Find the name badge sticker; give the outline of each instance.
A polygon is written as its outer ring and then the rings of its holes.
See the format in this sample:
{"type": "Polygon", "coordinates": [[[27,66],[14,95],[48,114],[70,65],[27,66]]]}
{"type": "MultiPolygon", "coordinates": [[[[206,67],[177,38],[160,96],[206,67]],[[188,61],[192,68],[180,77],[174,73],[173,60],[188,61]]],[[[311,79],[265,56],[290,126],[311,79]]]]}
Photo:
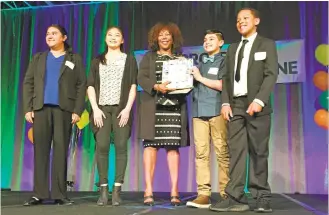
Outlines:
{"type": "Polygon", "coordinates": [[[212,67],[214,68],[210,68],[208,72],[208,74],[217,75],[218,73],[218,68],[216,68],[212,67]]]}
{"type": "Polygon", "coordinates": [[[66,61],[65,64],[67,66],[72,70],[74,69],[75,65],[75,64],[69,61],[66,61]]]}

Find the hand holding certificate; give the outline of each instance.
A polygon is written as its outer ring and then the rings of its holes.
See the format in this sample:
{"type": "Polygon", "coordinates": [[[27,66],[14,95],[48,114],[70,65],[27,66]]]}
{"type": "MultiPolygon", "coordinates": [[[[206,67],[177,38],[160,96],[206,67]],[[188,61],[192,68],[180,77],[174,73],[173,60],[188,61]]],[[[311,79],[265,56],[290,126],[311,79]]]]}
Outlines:
{"type": "Polygon", "coordinates": [[[173,91],[176,89],[170,89],[166,86],[170,83],[167,81],[165,82],[164,82],[161,84],[156,84],[154,88],[156,91],[160,91],[161,93],[165,94],[169,91],[173,91]]]}
{"type": "Polygon", "coordinates": [[[170,94],[185,94],[191,91],[193,87],[193,76],[191,72],[193,65],[193,59],[179,58],[181,59],[171,60],[167,61],[163,63],[162,78],[162,83],[169,82],[167,86],[167,88],[172,89],[176,89],[168,93],[170,94]]]}

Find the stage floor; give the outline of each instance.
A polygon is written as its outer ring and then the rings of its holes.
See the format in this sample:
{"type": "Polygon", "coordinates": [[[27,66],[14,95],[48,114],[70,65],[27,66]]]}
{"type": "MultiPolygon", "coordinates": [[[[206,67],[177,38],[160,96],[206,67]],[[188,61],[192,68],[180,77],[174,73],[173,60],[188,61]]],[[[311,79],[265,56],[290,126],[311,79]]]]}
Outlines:
{"type": "MultiPolygon", "coordinates": [[[[66,206],[62,206],[54,205],[50,202],[44,205],[27,207],[22,206],[22,203],[30,197],[31,193],[29,192],[19,192],[1,191],[1,211],[3,215],[15,215],[19,214],[30,215],[52,215],[56,214],[65,215],[102,215],[106,214],[125,215],[136,215],[147,214],[164,215],[168,214],[187,215],[198,215],[217,214],[207,209],[198,209],[188,208],[184,206],[174,207],[170,205],[169,198],[169,193],[154,193],[156,205],[152,207],[145,206],[142,204],[143,200],[143,192],[123,192],[122,197],[124,201],[122,205],[117,207],[113,207],[110,205],[103,207],[97,206],[96,203],[98,197],[98,193],[94,192],[69,192],[69,197],[76,202],[74,205],[66,206]]],[[[310,214],[323,215],[328,214],[328,195],[295,195],[273,194],[272,205],[274,211],[272,215],[312,215],[310,214]]],[[[196,193],[181,193],[181,197],[185,202],[195,197],[196,193]]],[[[219,194],[212,194],[212,201],[215,202],[219,199],[219,194]]],[[[219,214],[229,214],[233,215],[242,213],[233,213],[235,212],[226,213],[222,213],[219,214]]],[[[251,207],[254,207],[255,203],[252,199],[250,202],[251,207]]],[[[246,212],[242,214],[256,214],[253,212],[246,212]]]]}

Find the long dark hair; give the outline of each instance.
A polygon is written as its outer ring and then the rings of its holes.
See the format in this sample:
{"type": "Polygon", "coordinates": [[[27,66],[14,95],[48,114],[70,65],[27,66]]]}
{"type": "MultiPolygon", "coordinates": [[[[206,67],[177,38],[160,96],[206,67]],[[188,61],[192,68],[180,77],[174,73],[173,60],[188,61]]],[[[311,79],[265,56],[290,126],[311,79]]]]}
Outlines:
{"type": "MultiPolygon", "coordinates": [[[[53,27],[59,30],[62,35],[62,36],[66,36],[68,35],[66,29],[62,26],[58,24],[53,24],[49,26],[48,29],[51,27],[53,27]]],[[[68,40],[64,41],[64,50],[68,52],[71,52],[72,51],[71,47],[67,42],[67,41],[68,40]]]]}
{"type": "MultiPolygon", "coordinates": [[[[108,47],[106,43],[106,46],[104,52],[102,53],[98,56],[97,57],[103,65],[106,65],[106,60],[105,55],[106,55],[108,51],[108,47]]],[[[108,31],[114,28],[118,30],[121,34],[123,39],[124,37],[124,35],[122,29],[118,26],[110,26],[106,31],[106,36],[108,32],[108,31]]],[[[122,43],[120,46],[120,51],[123,52],[124,52],[124,48],[122,43]]]]}

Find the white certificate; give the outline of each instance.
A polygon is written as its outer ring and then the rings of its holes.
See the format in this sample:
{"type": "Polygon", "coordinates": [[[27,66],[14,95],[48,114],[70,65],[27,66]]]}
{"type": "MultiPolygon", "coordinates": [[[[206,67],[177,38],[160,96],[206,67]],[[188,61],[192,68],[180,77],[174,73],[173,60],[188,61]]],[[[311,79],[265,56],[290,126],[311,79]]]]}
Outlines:
{"type": "Polygon", "coordinates": [[[168,88],[181,89],[189,89],[193,88],[193,75],[191,75],[191,70],[193,66],[193,59],[187,59],[183,58],[181,59],[171,60],[163,62],[162,79],[162,83],[168,81],[171,83],[167,85],[168,88]]]}

